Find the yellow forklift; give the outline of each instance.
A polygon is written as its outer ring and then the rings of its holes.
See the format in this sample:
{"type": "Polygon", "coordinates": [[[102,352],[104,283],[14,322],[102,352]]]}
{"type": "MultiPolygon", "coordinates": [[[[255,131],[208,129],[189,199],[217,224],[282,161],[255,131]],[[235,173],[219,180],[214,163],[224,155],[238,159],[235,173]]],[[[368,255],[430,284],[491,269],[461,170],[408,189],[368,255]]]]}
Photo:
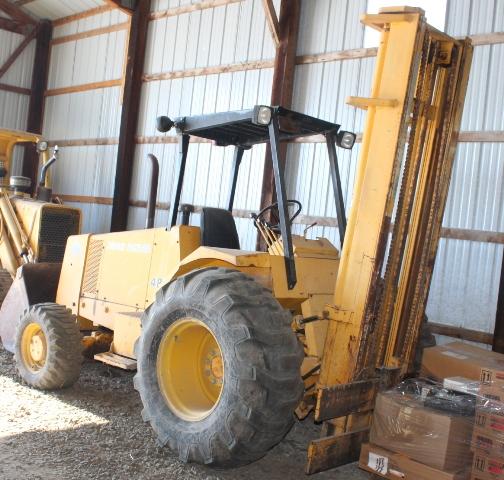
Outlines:
{"type": "MultiPolygon", "coordinates": [[[[355,134],[341,130],[339,125],[278,107],[258,106],[250,110],[172,119],[158,118],[158,129],[164,133],[175,127],[179,136],[178,178],[172,197],[169,227],[105,234],[72,236],[68,239],[55,294],[8,311],[0,309],[0,329],[3,344],[14,353],[18,370],[26,383],[41,388],[56,388],[73,383],[78,375],[81,332],[92,336],[105,331],[112,336],[109,350],[94,356],[98,360],[137,372],[134,382],[143,402],[142,417],[152,425],[161,445],[168,445],[181,459],[219,467],[240,466],[260,458],[284,437],[296,417],[303,419],[313,412],[313,419],[321,425],[321,437],[310,444],[306,472],[312,473],[354,460],[367,437],[376,393],[411,373],[431,279],[451,172],[472,54],[470,40],[457,40],[427,25],[422,9],[395,7],[362,18],[365,24],[382,32],[370,98],[349,98],[350,105],[367,109],[353,199],[347,224],[340,183],[336,147],[353,148],[355,134]],[[326,143],[342,248],[341,254],[327,239],[292,235],[291,225],[303,206],[286,195],[279,143],[317,134],[326,143]],[[202,208],[200,227],[190,225],[191,206],[179,206],[191,135],[235,148],[227,209],[202,208]],[[267,141],[271,146],[277,201],[251,218],[268,248],[262,252],[241,251],[232,212],[241,159],[246,150],[267,141]]],[[[27,284],[19,274],[18,284],[30,291],[39,287],[27,284]]]]}

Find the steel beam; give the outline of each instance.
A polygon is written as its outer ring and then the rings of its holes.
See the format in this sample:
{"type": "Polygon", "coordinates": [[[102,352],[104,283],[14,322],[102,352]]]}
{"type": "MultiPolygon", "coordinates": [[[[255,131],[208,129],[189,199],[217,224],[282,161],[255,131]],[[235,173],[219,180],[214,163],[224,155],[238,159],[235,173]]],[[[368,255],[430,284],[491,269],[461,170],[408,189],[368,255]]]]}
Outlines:
{"type": "MultiPolygon", "coordinates": [[[[44,93],[47,87],[49,71],[50,45],[53,29],[52,25],[50,21],[41,21],[39,25],[36,40],[36,45],[29,106],[27,125],[27,131],[35,133],[42,133],[44,108],[44,93]]],[[[26,147],[24,152],[23,171],[23,175],[32,179],[32,191],[35,189],[38,169],[39,157],[35,149],[26,147]]]]}
{"type": "MultiPolygon", "coordinates": [[[[282,0],[280,8],[279,23],[280,44],[276,51],[274,66],[271,100],[271,105],[280,106],[290,108],[292,101],[294,77],[295,75],[296,55],[300,15],[300,0],[282,0]]],[[[261,209],[275,202],[276,193],[272,160],[271,149],[268,145],[266,152],[262,185],[261,202],[261,209]]],[[[282,143],[279,147],[279,157],[282,168],[285,164],[287,145],[282,143]]],[[[258,243],[261,241],[258,236],[258,243]]]]}
{"type": "Polygon", "coordinates": [[[116,168],[115,184],[111,223],[111,231],[121,231],[127,229],[128,214],[135,148],[135,138],[140,110],[141,86],[141,80],[143,72],[145,56],[150,7],[150,0],[139,0],[131,19],[131,23],[128,47],[123,96],[123,101],[116,168]]]}

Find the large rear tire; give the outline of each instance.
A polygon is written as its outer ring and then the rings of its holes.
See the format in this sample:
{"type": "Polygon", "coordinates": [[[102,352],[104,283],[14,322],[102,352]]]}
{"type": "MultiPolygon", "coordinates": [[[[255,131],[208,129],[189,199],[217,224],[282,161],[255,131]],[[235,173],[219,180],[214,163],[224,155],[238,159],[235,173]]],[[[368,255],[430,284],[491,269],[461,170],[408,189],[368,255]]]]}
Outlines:
{"type": "Polygon", "coordinates": [[[20,375],[26,383],[38,389],[49,390],[64,388],[73,385],[79,377],[82,360],[82,338],[76,318],[66,307],[53,303],[42,303],[31,306],[27,312],[21,318],[16,330],[15,341],[15,360],[17,369],[20,375]]]}
{"type": "Polygon", "coordinates": [[[269,291],[241,272],[219,268],[211,268],[193,272],[177,279],[160,290],[153,305],[146,311],[142,320],[142,331],[137,350],[138,372],[135,378],[135,388],[139,391],[144,407],[142,414],[144,420],[149,422],[156,433],[160,444],[178,453],[180,459],[220,467],[234,467],[247,464],[263,456],[286,435],[294,421],[293,413],[303,394],[303,384],[300,374],[303,350],[291,328],[291,315],[283,309],[269,291]]]}

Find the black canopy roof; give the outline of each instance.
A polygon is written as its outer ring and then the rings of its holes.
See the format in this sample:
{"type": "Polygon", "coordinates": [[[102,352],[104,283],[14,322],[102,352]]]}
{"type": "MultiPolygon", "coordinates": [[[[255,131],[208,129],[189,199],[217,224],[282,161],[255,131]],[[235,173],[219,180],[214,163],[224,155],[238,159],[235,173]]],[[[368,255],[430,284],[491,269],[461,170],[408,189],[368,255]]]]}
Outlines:
{"type": "MultiPolygon", "coordinates": [[[[198,116],[183,117],[175,120],[175,125],[179,133],[196,136],[214,141],[219,145],[224,146],[232,145],[249,148],[256,144],[264,143],[269,141],[268,125],[260,125],[254,122],[255,113],[260,106],[247,110],[217,113],[198,116]]],[[[341,125],[339,125],[277,106],[271,107],[272,115],[278,116],[280,130],[280,141],[289,140],[318,134],[337,133],[341,125]]]]}

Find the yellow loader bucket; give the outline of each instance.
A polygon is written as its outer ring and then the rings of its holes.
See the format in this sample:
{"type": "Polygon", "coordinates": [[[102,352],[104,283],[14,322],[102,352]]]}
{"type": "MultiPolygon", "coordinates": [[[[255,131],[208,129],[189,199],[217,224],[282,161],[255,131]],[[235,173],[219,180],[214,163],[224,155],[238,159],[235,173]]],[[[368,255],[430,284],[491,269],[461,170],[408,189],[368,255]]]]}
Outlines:
{"type": "Polygon", "coordinates": [[[31,263],[21,266],[17,271],[16,276],[2,304],[0,311],[0,338],[5,349],[14,354],[14,343],[16,328],[20,319],[31,305],[47,302],[55,302],[57,289],[61,270],[61,263],[31,263]]]}

